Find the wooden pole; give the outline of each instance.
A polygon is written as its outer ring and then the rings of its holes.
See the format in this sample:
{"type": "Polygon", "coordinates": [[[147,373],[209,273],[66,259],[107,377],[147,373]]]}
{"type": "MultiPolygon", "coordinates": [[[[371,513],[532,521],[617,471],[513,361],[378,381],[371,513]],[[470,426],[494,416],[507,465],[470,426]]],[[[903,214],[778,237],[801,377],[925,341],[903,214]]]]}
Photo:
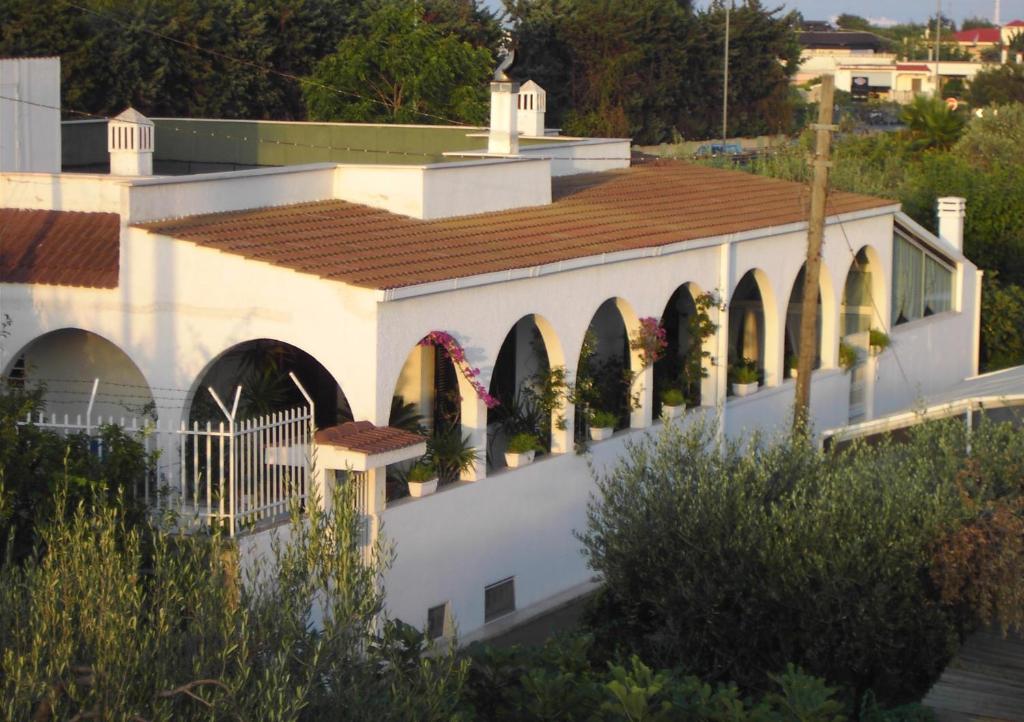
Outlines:
{"type": "Polygon", "coordinates": [[[818,343],[817,333],[819,282],[824,229],[832,132],[837,128],[833,124],[834,76],[825,74],[822,78],[819,108],[818,123],[813,126],[816,131],[816,150],[813,162],[813,176],[807,252],[803,291],[794,413],[794,430],[805,434],[808,430],[811,375],[817,353],[818,343]]]}

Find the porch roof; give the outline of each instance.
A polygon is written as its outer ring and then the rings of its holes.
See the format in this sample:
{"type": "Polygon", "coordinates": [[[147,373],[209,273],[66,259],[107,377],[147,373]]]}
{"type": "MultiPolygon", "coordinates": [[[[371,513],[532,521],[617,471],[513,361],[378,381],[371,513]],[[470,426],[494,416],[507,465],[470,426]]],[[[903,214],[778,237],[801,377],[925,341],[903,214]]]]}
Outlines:
{"type": "Polygon", "coordinates": [[[426,453],[426,439],[422,435],[393,427],[379,427],[366,420],[355,422],[347,422],[316,431],[315,440],[319,448],[318,463],[329,469],[363,471],[417,458],[426,453]]]}
{"type": "Polygon", "coordinates": [[[0,281],[7,282],[102,288],[116,288],[118,283],[120,222],[118,214],[0,208],[0,281]]]}
{"type": "MultiPolygon", "coordinates": [[[[139,224],[139,228],[241,256],[365,288],[391,289],[652,247],[807,221],[809,193],[803,184],[676,161],[660,161],[623,170],[553,178],[553,201],[551,205],[437,220],[419,220],[344,201],[334,200],[203,215],[139,224]]],[[[894,200],[834,191],[829,198],[830,216],[891,206],[894,200]]]]}

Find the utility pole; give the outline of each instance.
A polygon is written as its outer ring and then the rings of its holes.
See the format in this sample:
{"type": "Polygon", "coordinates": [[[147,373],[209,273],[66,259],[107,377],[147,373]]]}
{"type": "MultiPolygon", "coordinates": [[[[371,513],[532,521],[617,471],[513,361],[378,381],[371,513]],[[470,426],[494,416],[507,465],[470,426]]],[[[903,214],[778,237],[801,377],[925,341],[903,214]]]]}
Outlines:
{"type": "Polygon", "coordinates": [[[941,0],[937,0],[936,32],[935,39],[935,61],[933,81],[935,89],[934,93],[936,98],[941,100],[941,96],[939,68],[941,45],[940,46],[941,32],[941,22],[942,18],[941,9],[941,0]]]}
{"type": "Polygon", "coordinates": [[[816,148],[813,160],[813,176],[808,234],[808,244],[803,291],[794,413],[794,430],[805,435],[808,431],[811,376],[819,343],[817,337],[818,305],[820,270],[824,230],[832,132],[837,128],[833,123],[834,75],[823,75],[821,84],[818,123],[812,126],[816,131],[816,148]]]}
{"type": "Polygon", "coordinates": [[[724,155],[727,142],[728,91],[729,79],[729,59],[730,37],[730,11],[733,0],[729,0],[729,4],[725,5],[725,32],[724,55],[724,67],[722,125],[722,152],[724,155]]]}

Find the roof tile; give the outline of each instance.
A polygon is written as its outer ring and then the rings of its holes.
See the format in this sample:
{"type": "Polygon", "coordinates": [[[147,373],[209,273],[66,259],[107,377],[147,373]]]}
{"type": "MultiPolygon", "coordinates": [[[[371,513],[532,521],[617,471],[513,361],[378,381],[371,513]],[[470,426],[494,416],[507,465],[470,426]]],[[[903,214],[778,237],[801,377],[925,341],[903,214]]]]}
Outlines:
{"type": "MultiPolygon", "coordinates": [[[[552,205],[429,221],[418,220],[343,201],[326,201],[205,215],[141,224],[141,228],[248,258],[363,287],[387,289],[560,262],[578,258],[658,246],[804,221],[808,218],[808,192],[803,184],[685,163],[662,161],[622,170],[555,178],[552,205]]],[[[829,215],[894,205],[896,201],[835,191],[829,197],[829,215]]]]}
{"type": "Polygon", "coordinates": [[[12,283],[28,283],[105,288],[114,288],[118,285],[120,224],[118,214],[0,208],[0,281],[12,283]]]}

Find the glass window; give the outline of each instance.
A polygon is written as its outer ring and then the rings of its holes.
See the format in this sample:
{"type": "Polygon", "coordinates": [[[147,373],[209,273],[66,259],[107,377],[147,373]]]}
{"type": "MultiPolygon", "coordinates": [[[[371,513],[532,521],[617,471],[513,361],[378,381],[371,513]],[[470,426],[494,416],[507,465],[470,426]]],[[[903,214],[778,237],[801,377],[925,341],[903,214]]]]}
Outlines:
{"type": "Polygon", "coordinates": [[[894,238],[893,255],[892,324],[896,325],[952,309],[952,271],[927,254],[922,249],[897,234],[894,238]]]}

